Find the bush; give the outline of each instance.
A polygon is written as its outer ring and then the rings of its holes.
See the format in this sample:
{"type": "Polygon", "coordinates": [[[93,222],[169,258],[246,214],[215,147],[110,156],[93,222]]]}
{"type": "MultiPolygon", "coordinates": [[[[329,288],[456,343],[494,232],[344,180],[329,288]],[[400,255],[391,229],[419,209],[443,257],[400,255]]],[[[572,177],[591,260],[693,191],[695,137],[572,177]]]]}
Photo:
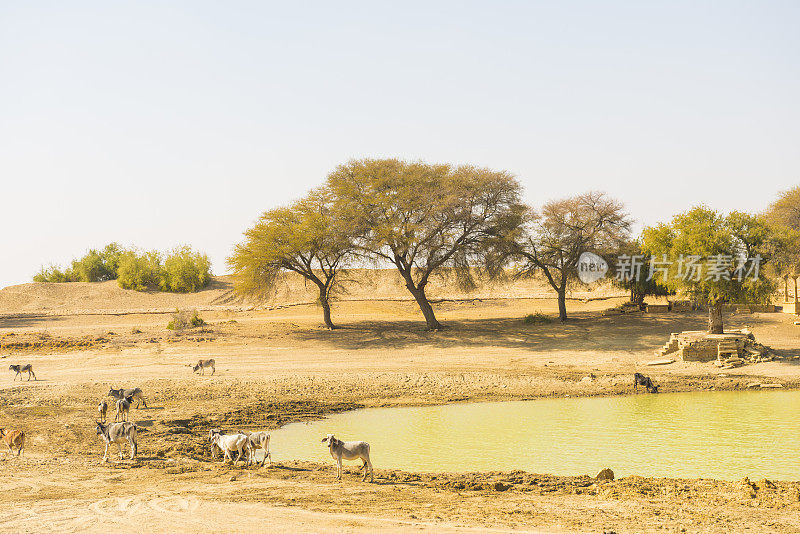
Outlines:
{"type": "Polygon", "coordinates": [[[143,291],[160,287],[162,276],[161,255],[155,251],[139,254],[134,251],[126,251],[121,257],[119,261],[118,276],[117,280],[120,287],[124,289],[132,289],[138,291],[143,291]]]}
{"type": "Polygon", "coordinates": [[[205,287],[211,282],[210,262],[207,255],[192,251],[191,247],[185,246],[177,248],[170,253],[162,263],[162,255],[156,251],[142,253],[132,249],[125,249],[116,243],[110,243],[101,250],[90,249],[82,258],[73,260],[71,265],[65,272],[56,267],[42,268],[33,278],[33,282],[97,282],[117,279],[120,287],[140,291],[151,289],[173,292],[195,292],[205,287]]]}
{"type": "Polygon", "coordinates": [[[535,325],[548,324],[552,323],[552,319],[548,316],[539,312],[534,313],[526,315],[523,320],[525,324],[531,325],[535,325]]]}
{"type": "Polygon", "coordinates": [[[190,246],[184,246],[174,249],[164,262],[160,284],[162,291],[179,292],[195,292],[207,286],[211,279],[210,262],[207,255],[197,252],[193,252],[190,246]]]}
{"type": "Polygon", "coordinates": [[[175,330],[177,331],[205,325],[205,321],[201,318],[196,310],[189,311],[185,310],[176,310],[166,328],[170,330],[175,330]]]}
{"type": "Polygon", "coordinates": [[[110,243],[101,250],[91,249],[81,258],[73,260],[70,267],[64,271],[54,266],[42,270],[33,277],[34,282],[97,282],[117,279],[120,259],[126,251],[116,243],[110,243]]]}
{"type": "Polygon", "coordinates": [[[93,282],[104,281],[116,278],[116,271],[110,272],[104,263],[103,259],[99,252],[92,249],[84,257],[72,261],[71,267],[67,270],[66,274],[68,281],[93,282]]]}
{"type": "Polygon", "coordinates": [[[62,283],[68,281],[65,273],[56,267],[52,266],[48,268],[42,267],[39,272],[33,278],[33,282],[50,283],[62,283]]]}

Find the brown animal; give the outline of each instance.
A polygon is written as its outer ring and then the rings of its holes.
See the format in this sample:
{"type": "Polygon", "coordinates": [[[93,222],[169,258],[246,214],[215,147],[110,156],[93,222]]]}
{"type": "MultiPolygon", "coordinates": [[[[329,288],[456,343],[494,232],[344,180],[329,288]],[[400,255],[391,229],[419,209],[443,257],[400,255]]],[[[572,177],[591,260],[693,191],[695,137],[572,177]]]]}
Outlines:
{"type": "Polygon", "coordinates": [[[215,359],[208,359],[204,360],[202,359],[197,362],[193,367],[193,372],[195,373],[199,370],[201,375],[204,375],[204,369],[210,367],[212,370],[212,377],[215,372],[215,359]]]}
{"type": "Polygon", "coordinates": [[[634,373],[634,391],[637,392],[637,386],[640,385],[645,386],[649,394],[650,393],[658,393],[659,386],[654,385],[650,377],[643,375],[639,373],[634,373]]]}
{"type": "Polygon", "coordinates": [[[18,430],[7,430],[4,428],[0,428],[0,438],[2,438],[6,444],[9,450],[9,454],[13,454],[13,447],[17,447],[17,456],[19,456],[23,453],[25,437],[24,431],[18,430]]]}
{"type": "Polygon", "coordinates": [[[34,380],[38,380],[34,372],[33,371],[32,364],[18,365],[20,364],[15,365],[11,364],[8,369],[15,372],[14,380],[16,380],[16,377],[19,376],[21,381],[22,381],[21,373],[28,373],[28,382],[33,375],[34,380]]]}

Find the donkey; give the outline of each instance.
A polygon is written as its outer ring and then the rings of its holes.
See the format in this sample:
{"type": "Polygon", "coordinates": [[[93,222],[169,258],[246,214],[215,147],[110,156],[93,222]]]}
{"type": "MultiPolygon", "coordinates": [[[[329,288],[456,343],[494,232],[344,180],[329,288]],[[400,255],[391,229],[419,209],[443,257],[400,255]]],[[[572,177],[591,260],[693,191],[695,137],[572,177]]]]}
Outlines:
{"type": "Polygon", "coordinates": [[[14,381],[18,375],[22,381],[21,373],[28,373],[28,382],[33,375],[34,380],[38,380],[33,370],[32,364],[18,365],[20,364],[14,365],[13,364],[9,366],[9,370],[15,371],[14,381]]]}

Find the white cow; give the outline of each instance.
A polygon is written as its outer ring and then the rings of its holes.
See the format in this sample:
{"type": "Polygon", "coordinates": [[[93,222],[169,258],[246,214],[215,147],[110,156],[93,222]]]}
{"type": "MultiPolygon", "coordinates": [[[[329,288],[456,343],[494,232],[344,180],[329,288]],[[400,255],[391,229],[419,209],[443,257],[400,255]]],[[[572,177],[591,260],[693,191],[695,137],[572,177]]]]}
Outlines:
{"type": "Polygon", "coordinates": [[[368,468],[370,476],[370,481],[374,481],[373,470],[369,455],[370,451],[370,446],[367,442],[361,441],[355,441],[345,442],[335,438],[333,434],[328,434],[321,442],[327,442],[332,457],[337,463],[337,479],[341,479],[342,471],[342,460],[352,460],[361,459],[363,462],[362,468],[364,472],[362,480],[366,480],[368,468]]]}
{"type": "Polygon", "coordinates": [[[250,454],[250,450],[248,436],[242,433],[230,434],[223,434],[218,430],[211,430],[209,438],[212,449],[212,456],[216,457],[214,447],[221,449],[224,454],[223,461],[230,459],[234,465],[241,457],[244,452],[249,460],[250,454]],[[238,454],[236,460],[233,460],[231,453],[236,450],[238,454]]]}
{"type": "Polygon", "coordinates": [[[264,451],[264,457],[260,464],[262,467],[269,457],[270,466],[272,464],[271,455],[269,450],[270,434],[264,431],[259,431],[257,432],[248,432],[244,433],[248,436],[248,448],[250,453],[249,462],[251,464],[255,463],[255,457],[256,451],[260,449],[264,451]]]}

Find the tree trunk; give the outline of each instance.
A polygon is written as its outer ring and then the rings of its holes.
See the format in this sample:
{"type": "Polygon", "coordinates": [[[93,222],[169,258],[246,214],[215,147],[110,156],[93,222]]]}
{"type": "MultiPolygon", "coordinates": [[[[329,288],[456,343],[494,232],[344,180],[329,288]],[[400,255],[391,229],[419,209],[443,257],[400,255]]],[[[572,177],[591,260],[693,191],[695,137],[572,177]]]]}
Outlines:
{"type": "Polygon", "coordinates": [[[323,310],[323,314],[324,322],[327,328],[331,330],[335,329],[336,327],[333,323],[331,317],[331,310],[329,301],[327,295],[327,289],[324,287],[320,287],[320,291],[319,302],[323,310]]]}
{"type": "Polygon", "coordinates": [[[561,287],[558,292],[558,299],[559,317],[561,322],[565,322],[567,320],[566,301],[566,287],[561,287]]]}
{"type": "Polygon", "coordinates": [[[723,334],[723,316],[722,318],[723,303],[719,301],[713,303],[709,303],[709,313],[708,334],[723,334]]]}
{"type": "Polygon", "coordinates": [[[428,330],[434,331],[443,328],[436,318],[432,307],[425,294],[424,287],[420,288],[413,287],[413,284],[407,284],[407,287],[414,297],[420,308],[424,316],[428,330]]]}

